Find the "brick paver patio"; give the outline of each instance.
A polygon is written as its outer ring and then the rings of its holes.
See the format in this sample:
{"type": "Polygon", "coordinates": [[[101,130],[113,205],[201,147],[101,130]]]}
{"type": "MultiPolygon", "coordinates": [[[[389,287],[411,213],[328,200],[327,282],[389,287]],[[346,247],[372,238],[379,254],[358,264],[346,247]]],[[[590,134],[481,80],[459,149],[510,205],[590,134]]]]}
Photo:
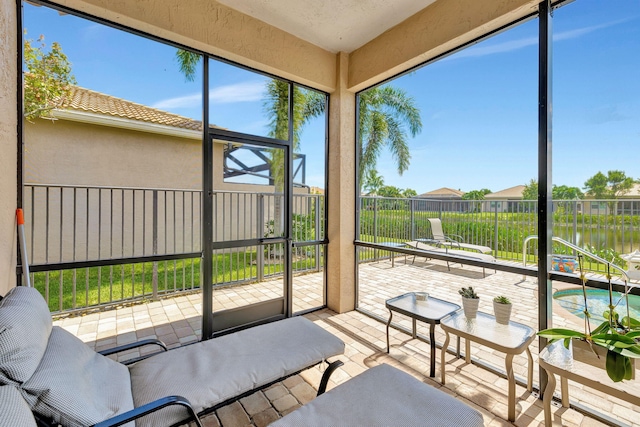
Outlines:
{"type": "MultiPolygon", "coordinates": [[[[340,357],[346,364],[333,375],[329,388],[341,383],[375,365],[385,363],[393,365],[473,406],[482,412],[487,426],[512,425],[507,419],[507,380],[475,364],[467,364],[450,353],[446,359],[447,383],[444,387],[437,381],[441,367],[439,357],[436,363],[436,379],[429,378],[429,345],[397,329],[391,329],[391,352],[386,354],[385,323],[358,311],[339,314],[326,309],[305,315],[310,319],[336,335],[346,343],[346,353],[340,357]]],[[[489,271],[484,278],[481,269],[467,266],[452,265],[450,272],[444,263],[417,259],[412,265],[411,258],[397,257],[394,268],[388,261],[360,265],[358,299],[359,308],[386,321],[388,313],[383,304],[386,299],[411,291],[426,291],[435,297],[455,302],[461,300],[456,290],[463,286],[473,286],[481,297],[480,310],[493,313],[491,298],[500,294],[506,294],[514,304],[512,319],[537,328],[536,280],[508,273],[489,271]]],[[[55,322],[98,350],[144,338],[157,337],[173,347],[200,340],[201,331],[201,294],[196,293],[82,316],[61,318],[55,322]]],[[[264,426],[313,399],[321,374],[317,366],[220,409],[205,419],[208,426],[264,426]]],[[[640,408],[608,397],[601,393],[572,385],[570,398],[610,416],[621,423],[640,426],[637,414],[640,408]]],[[[281,294],[282,279],[272,282],[219,289],[214,292],[214,309],[229,308],[262,300],[281,294]]],[[[294,310],[302,310],[322,304],[322,274],[315,273],[294,277],[294,310]]],[[[519,384],[516,390],[517,401],[515,426],[537,426],[543,423],[542,401],[519,384]]],[[[567,426],[594,426],[603,424],[572,409],[553,407],[555,420],[567,426]]],[[[504,365],[504,355],[472,343],[472,359],[490,365],[499,371],[504,365]]],[[[554,305],[554,326],[581,327],[583,321],[554,305]]],[[[514,358],[515,378],[526,378],[526,357],[522,355],[514,358]]],[[[397,326],[409,328],[411,320],[394,315],[397,326]]],[[[140,355],[136,350],[119,356],[124,359],[140,355]]],[[[444,335],[437,327],[436,341],[442,344],[444,335]]],[[[536,340],[531,347],[535,363],[538,350],[536,340]]],[[[419,324],[419,334],[428,335],[426,326],[419,324]]],[[[538,383],[537,362],[534,369],[534,384],[538,383]]]]}

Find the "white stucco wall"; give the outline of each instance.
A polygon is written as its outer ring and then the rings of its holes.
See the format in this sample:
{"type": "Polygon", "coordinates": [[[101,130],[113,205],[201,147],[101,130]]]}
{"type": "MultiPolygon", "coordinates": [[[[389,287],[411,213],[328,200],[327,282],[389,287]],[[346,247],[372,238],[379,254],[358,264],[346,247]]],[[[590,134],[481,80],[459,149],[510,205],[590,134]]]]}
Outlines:
{"type": "Polygon", "coordinates": [[[25,152],[25,183],[36,183],[101,186],[193,189],[201,189],[201,140],[195,140],[63,120],[51,121],[41,119],[34,123],[26,123],[24,128],[25,152]]]}
{"type": "Polygon", "coordinates": [[[16,136],[17,132],[16,91],[16,57],[17,53],[16,40],[16,12],[14,2],[10,1],[3,1],[0,5],[0,66],[0,169],[1,173],[0,186],[0,295],[4,295],[9,289],[15,286],[16,277],[15,272],[17,247],[15,214],[17,195],[17,148],[16,136]]]}
{"type": "MultiPolygon", "coordinates": [[[[201,140],[65,120],[50,121],[41,119],[25,125],[25,190],[24,194],[27,236],[31,263],[36,264],[193,252],[201,250],[201,217],[202,155],[201,140]],[[153,244],[154,234],[158,238],[155,250],[153,244]],[[157,215],[154,223],[154,196],[157,215]]],[[[274,218],[276,204],[275,187],[266,185],[227,183],[223,180],[223,143],[214,143],[214,241],[237,240],[265,237],[265,223],[274,218]]],[[[306,214],[308,204],[296,198],[295,213],[306,214]]],[[[308,189],[296,188],[295,194],[308,194],[308,189]]]]}

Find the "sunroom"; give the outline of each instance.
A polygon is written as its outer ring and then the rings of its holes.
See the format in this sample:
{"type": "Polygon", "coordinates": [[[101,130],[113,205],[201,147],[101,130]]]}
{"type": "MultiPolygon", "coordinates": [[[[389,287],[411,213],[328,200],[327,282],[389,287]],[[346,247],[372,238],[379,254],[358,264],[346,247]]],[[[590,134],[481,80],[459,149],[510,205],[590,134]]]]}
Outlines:
{"type": "MultiPolygon", "coordinates": [[[[637,20],[638,5],[604,5],[588,0],[548,2],[518,0],[363,2],[148,1],[140,2],[19,0],[2,4],[2,90],[0,215],[2,294],[27,283],[41,292],[58,324],[97,350],[138,339],[159,338],[173,348],[211,339],[253,326],[304,315],[345,342],[344,364],[330,380],[330,389],[380,363],[389,363],[479,409],[486,425],[510,422],[529,426],[552,420],[566,425],[637,424],[634,414],[640,390],[633,380],[614,385],[634,396],[622,399],[570,381],[570,403],[560,398],[560,381],[546,421],[542,399],[550,375],[537,362],[548,341],[534,334],[553,325],[581,329],[584,321],[556,302],[554,294],[585,284],[594,288],[624,290],[629,269],[609,272],[622,264],[594,250],[582,255],[586,245],[612,247],[618,256],[638,249],[633,195],[620,202],[596,196],[597,201],[556,200],[552,171],[563,168],[551,156],[580,150],[580,145],[552,144],[552,82],[569,80],[558,65],[573,59],[558,43],[569,38],[637,20]],[[468,144],[454,148],[458,133],[444,130],[424,117],[442,112],[423,104],[423,127],[434,133],[409,156],[423,175],[408,172],[407,187],[420,188],[420,178],[445,175],[453,187],[457,175],[479,183],[486,174],[504,177],[523,167],[536,182],[534,197],[459,200],[381,195],[366,190],[371,172],[367,100],[378,88],[401,87],[412,97],[424,81],[439,86],[430,72],[443,64],[453,64],[447,90],[428,89],[435,102],[456,104],[518,141],[505,147],[478,128],[476,150],[487,152],[489,161],[468,144]],[[441,328],[389,310],[389,300],[426,291],[430,298],[461,305],[458,289],[472,286],[481,297],[480,312],[492,314],[492,297],[507,295],[513,304],[512,321],[527,327],[527,343],[505,368],[505,352],[467,337],[465,348],[441,328]],[[59,41],[76,73],[70,92],[44,116],[31,117],[25,87],[27,41],[32,46],[59,41]],[[529,47],[527,59],[496,60],[495,69],[456,64],[459,59],[515,50],[529,47]],[[524,136],[514,131],[505,112],[511,108],[511,97],[523,102],[529,127],[524,136]],[[429,219],[438,218],[455,244],[435,244],[429,219]],[[555,269],[561,254],[580,262],[581,275],[555,269]],[[589,28],[567,25],[585,14],[607,9],[589,28]],[[25,210],[25,238],[18,237],[15,209],[25,210]],[[463,159],[476,156],[477,171],[463,159]],[[606,235],[593,244],[585,235],[606,235]]],[[[220,409],[208,418],[213,425],[265,425],[311,401],[321,373],[314,368],[220,409]]],[[[615,122],[638,116],[637,103],[627,98],[624,111],[601,110],[597,121],[615,122]]],[[[592,47],[599,61],[606,55],[632,57],[634,52],[603,43],[592,47]]],[[[381,148],[377,166],[393,169],[401,152],[381,148]]],[[[622,160],[633,161],[623,142],[607,148],[622,160]]],[[[560,136],[577,130],[579,122],[559,123],[560,136]]],[[[561,96],[584,97],[579,81],[561,96]]],[[[586,92],[595,101],[609,102],[608,96],[586,92]]],[[[569,158],[571,174],[585,166],[569,158]]],[[[637,31],[610,35],[633,40],[637,31]]],[[[629,95],[639,90],[628,82],[629,95]]]]}

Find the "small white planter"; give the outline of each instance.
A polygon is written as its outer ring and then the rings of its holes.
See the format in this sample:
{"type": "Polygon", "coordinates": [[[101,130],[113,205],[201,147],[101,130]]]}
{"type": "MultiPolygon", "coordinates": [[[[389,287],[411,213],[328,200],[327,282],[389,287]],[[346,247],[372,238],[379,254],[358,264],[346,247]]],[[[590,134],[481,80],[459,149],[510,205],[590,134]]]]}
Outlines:
{"type": "Polygon", "coordinates": [[[512,308],[512,304],[507,304],[499,303],[493,300],[493,305],[495,317],[498,324],[509,324],[512,308]]]}
{"type": "Polygon", "coordinates": [[[463,310],[465,315],[468,319],[472,319],[476,318],[479,305],[479,298],[467,298],[463,297],[462,300],[463,310]]]}

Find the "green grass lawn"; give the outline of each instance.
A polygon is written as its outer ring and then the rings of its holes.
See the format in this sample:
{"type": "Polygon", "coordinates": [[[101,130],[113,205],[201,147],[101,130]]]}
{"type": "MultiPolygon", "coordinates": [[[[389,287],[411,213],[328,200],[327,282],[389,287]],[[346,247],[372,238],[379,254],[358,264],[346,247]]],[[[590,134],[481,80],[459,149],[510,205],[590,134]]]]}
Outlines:
{"type": "MultiPolygon", "coordinates": [[[[53,313],[136,299],[145,299],[153,296],[154,262],[85,268],[80,269],[33,273],[33,286],[47,298],[50,309],[53,313]]],[[[157,263],[157,290],[159,295],[174,292],[200,289],[200,258],[192,258],[172,261],[161,261],[157,263]]],[[[236,282],[247,282],[256,281],[258,272],[256,251],[248,251],[214,255],[212,272],[214,285],[226,285],[236,282]]],[[[293,271],[311,269],[315,264],[315,257],[307,256],[294,258],[293,271]]],[[[267,277],[282,274],[283,266],[281,262],[265,262],[262,276],[267,277]]]]}

